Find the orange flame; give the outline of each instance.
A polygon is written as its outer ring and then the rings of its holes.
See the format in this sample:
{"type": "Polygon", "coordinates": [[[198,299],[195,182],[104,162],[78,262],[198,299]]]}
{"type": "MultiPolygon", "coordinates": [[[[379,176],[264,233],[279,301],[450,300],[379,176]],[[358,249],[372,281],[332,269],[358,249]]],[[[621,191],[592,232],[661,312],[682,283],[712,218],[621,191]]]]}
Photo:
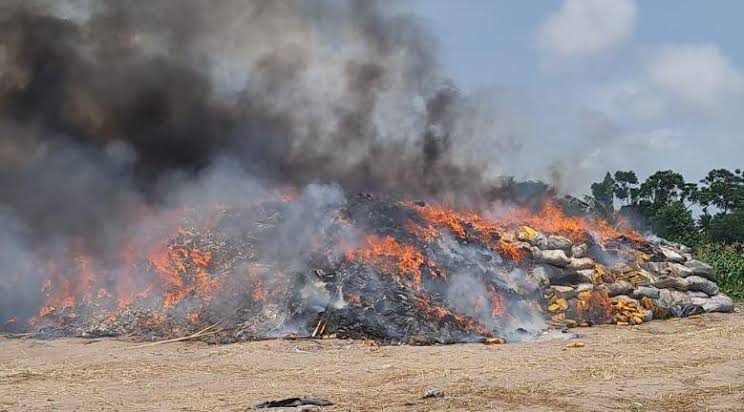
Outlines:
{"type": "Polygon", "coordinates": [[[345,299],[348,303],[353,305],[357,305],[361,304],[361,298],[359,295],[353,294],[345,294],[345,299]]]}
{"type": "Polygon", "coordinates": [[[186,244],[172,246],[172,245],[157,248],[150,253],[148,259],[159,275],[163,286],[163,308],[167,309],[171,308],[186,297],[197,295],[208,302],[212,291],[218,287],[220,282],[211,278],[207,272],[207,268],[211,260],[211,253],[201,251],[195,248],[189,249],[188,247],[191,242],[187,241],[186,244]],[[190,269],[190,263],[196,264],[196,269],[190,269]]]}
{"type": "Polygon", "coordinates": [[[555,202],[548,200],[538,212],[521,207],[509,208],[489,219],[475,212],[460,212],[442,205],[432,204],[418,206],[410,202],[404,202],[403,205],[414,209],[430,226],[421,227],[409,222],[406,227],[409,232],[427,241],[438,237],[433,232],[432,227],[448,228],[458,239],[475,238],[490,246],[494,250],[518,262],[523,258],[523,252],[514,245],[500,238],[503,233],[520,225],[528,225],[548,234],[556,234],[565,236],[577,242],[586,240],[589,235],[598,236],[600,240],[605,241],[623,236],[639,243],[642,239],[641,235],[626,227],[623,222],[619,222],[619,228],[614,227],[606,221],[600,219],[594,220],[579,216],[567,216],[555,202]],[[469,232],[466,228],[473,228],[469,232]]]}
{"type": "Polygon", "coordinates": [[[461,328],[482,335],[490,335],[491,331],[473,319],[458,313],[455,313],[444,307],[434,304],[429,296],[423,295],[418,295],[414,297],[414,302],[417,308],[430,316],[443,320],[448,318],[458,324],[461,328]]]}
{"type": "Polygon", "coordinates": [[[402,245],[392,237],[388,236],[383,238],[373,235],[369,235],[362,242],[363,246],[359,248],[347,251],[346,256],[348,260],[375,264],[382,267],[384,271],[394,272],[398,272],[412,277],[412,286],[419,286],[421,283],[421,268],[425,262],[424,256],[415,247],[408,245],[402,245]]]}
{"type": "Polygon", "coordinates": [[[430,241],[440,236],[435,227],[445,228],[458,238],[464,240],[471,237],[481,241],[492,249],[516,262],[520,262],[524,254],[517,246],[501,238],[501,234],[507,229],[503,223],[487,219],[473,212],[461,213],[445,206],[429,204],[422,206],[417,206],[409,202],[403,202],[405,206],[414,208],[418,213],[429,225],[423,226],[417,225],[412,222],[407,222],[406,227],[409,232],[426,241],[430,241]],[[473,228],[469,232],[465,228],[473,228]]]}
{"type": "Polygon", "coordinates": [[[606,290],[594,290],[580,293],[576,301],[576,311],[579,319],[588,320],[594,323],[607,323],[612,317],[614,308],[606,290]]]}
{"type": "Polygon", "coordinates": [[[585,241],[589,235],[597,235],[601,241],[605,241],[623,236],[636,241],[641,241],[642,237],[636,232],[628,228],[623,227],[616,229],[605,220],[599,219],[590,219],[580,216],[567,216],[555,202],[549,201],[543,205],[542,209],[536,213],[526,208],[511,208],[501,219],[511,225],[528,225],[547,234],[556,234],[565,236],[576,242],[585,241]]]}
{"type": "Polygon", "coordinates": [[[254,288],[252,292],[252,298],[254,302],[264,302],[268,299],[268,294],[267,290],[263,287],[263,283],[260,279],[255,282],[254,288]]]}
{"type": "Polygon", "coordinates": [[[502,317],[506,313],[506,309],[503,297],[494,287],[490,286],[487,289],[489,293],[490,297],[491,309],[491,316],[494,318],[502,317]]]}
{"type": "Polygon", "coordinates": [[[412,221],[408,220],[404,225],[404,229],[413,235],[417,238],[427,242],[430,242],[440,237],[440,232],[436,230],[433,226],[429,225],[417,225],[412,221]]]}
{"type": "Polygon", "coordinates": [[[73,283],[64,273],[59,271],[53,262],[48,262],[48,276],[44,281],[42,285],[42,292],[46,299],[45,304],[40,309],[38,316],[43,317],[55,312],[75,307],[76,301],[76,297],[80,296],[77,292],[73,283]]]}
{"type": "MultiPolygon", "coordinates": [[[[71,241],[64,258],[49,257],[42,289],[45,300],[38,313],[38,317],[63,315],[73,319],[77,305],[100,301],[118,305],[119,311],[155,292],[162,300],[161,312],[153,312],[148,322],[163,322],[169,310],[185,299],[196,297],[200,305],[208,304],[223,281],[212,277],[209,268],[222,257],[200,244],[199,235],[204,229],[204,224],[178,228],[174,227],[186,221],[182,218],[190,210],[180,209],[165,217],[164,231],[156,227],[154,238],[134,238],[123,244],[116,266],[97,260],[82,247],[82,242],[71,241]],[[151,274],[152,279],[141,275],[143,269],[151,274]],[[147,261],[149,267],[140,266],[147,261]]],[[[340,245],[349,261],[375,265],[401,282],[421,290],[423,272],[446,281],[446,268],[439,268],[425,248],[419,248],[420,242],[434,242],[448,233],[462,241],[476,241],[513,262],[520,263],[526,256],[519,243],[514,241],[514,231],[521,225],[528,225],[547,234],[560,234],[578,242],[594,236],[603,241],[622,236],[640,242],[642,238],[639,234],[620,225],[614,226],[605,221],[566,215],[556,203],[548,202],[538,211],[517,207],[482,213],[459,211],[443,205],[429,203],[420,206],[409,201],[401,204],[417,214],[403,223],[405,230],[417,239],[411,244],[404,243],[391,236],[366,235],[358,245],[347,247],[343,238],[336,244],[325,244],[320,236],[313,239],[313,253],[330,253],[340,245]]],[[[487,330],[473,319],[432,303],[430,298],[421,297],[415,302],[418,308],[433,317],[452,320],[475,332],[487,334],[487,330]]],[[[265,302],[286,286],[281,286],[270,277],[248,274],[250,298],[255,302],[265,302]]],[[[503,295],[493,288],[488,288],[489,294],[476,303],[482,307],[489,307],[493,318],[504,316],[506,309],[503,295]]],[[[593,296],[579,303],[578,311],[602,312],[608,308],[606,297],[593,296]]],[[[294,201],[299,195],[296,191],[276,192],[273,196],[284,202],[294,201]]],[[[339,210],[335,215],[337,222],[344,225],[354,224],[339,210]]],[[[349,304],[361,304],[361,298],[357,295],[346,295],[349,304]]],[[[189,321],[198,321],[198,308],[186,316],[189,321]]],[[[112,323],[117,315],[109,315],[112,323]]]]}
{"type": "Polygon", "coordinates": [[[129,268],[133,267],[135,260],[135,249],[131,242],[126,242],[122,250],[122,265],[126,270],[117,277],[116,288],[116,294],[118,298],[117,309],[123,309],[133,303],[135,299],[135,294],[134,275],[129,268]]]}

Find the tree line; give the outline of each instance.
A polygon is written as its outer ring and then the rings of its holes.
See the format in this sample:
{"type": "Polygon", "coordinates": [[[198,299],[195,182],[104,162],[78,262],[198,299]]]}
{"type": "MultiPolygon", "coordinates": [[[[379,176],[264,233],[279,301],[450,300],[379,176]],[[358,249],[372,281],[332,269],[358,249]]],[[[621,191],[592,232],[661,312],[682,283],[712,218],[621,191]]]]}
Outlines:
{"type": "Polygon", "coordinates": [[[711,243],[737,244],[744,243],[744,171],[737,169],[732,171],[727,169],[712,169],[703,179],[696,183],[686,181],[682,174],[669,170],[657,171],[641,183],[634,171],[617,171],[613,174],[608,172],[602,181],[591,184],[591,195],[584,198],[590,211],[594,214],[611,220],[621,218],[651,231],[664,238],[692,245],[711,243]]]}

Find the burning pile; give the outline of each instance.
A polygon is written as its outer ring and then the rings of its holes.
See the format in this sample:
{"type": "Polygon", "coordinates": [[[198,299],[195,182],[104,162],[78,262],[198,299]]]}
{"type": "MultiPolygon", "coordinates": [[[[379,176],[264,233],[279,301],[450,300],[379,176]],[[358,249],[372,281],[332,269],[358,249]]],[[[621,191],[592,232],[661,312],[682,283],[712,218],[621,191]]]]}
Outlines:
{"type": "Polygon", "coordinates": [[[40,251],[36,258],[46,262],[39,288],[43,292],[34,316],[9,319],[4,329],[37,332],[44,336],[113,336],[126,334],[152,338],[184,336],[209,327],[211,340],[222,342],[288,336],[335,336],[417,344],[471,342],[494,336],[513,341],[536,338],[551,327],[587,326],[601,323],[638,324],[651,319],[733,309],[731,300],[719,292],[712,268],[693,259],[688,248],[666,242],[646,240],[631,230],[620,231],[603,222],[566,214],[551,200],[537,208],[493,206],[475,212],[460,211],[434,203],[401,201],[360,194],[347,199],[338,191],[311,185],[302,193],[287,192],[237,207],[209,208],[209,213],[184,209],[146,222],[147,232],[135,228],[118,256],[96,256],[71,243],[58,251],[40,251]]]}
{"type": "MultiPolygon", "coordinates": [[[[523,187],[502,175],[517,172],[519,149],[525,146],[509,112],[479,93],[465,94],[442,73],[430,33],[404,10],[371,0],[312,5],[294,1],[249,2],[184,0],[148,2],[148,6],[112,0],[94,2],[0,2],[0,127],[3,131],[0,164],[0,329],[51,336],[107,336],[127,334],[148,338],[189,336],[198,330],[219,342],[286,336],[333,336],[416,343],[521,340],[538,336],[550,326],[615,322],[639,323],[651,318],[730,309],[731,300],[719,294],[712,271],[679,246],[648,241],[633,232],[580,216],[566,216],[551,191],[541,182],[523,187]],[[428,202],[343,194],[361,190],[424,197],[428,202]]],[[[540,174],[530,161],[529,175],[540,174]]]]}

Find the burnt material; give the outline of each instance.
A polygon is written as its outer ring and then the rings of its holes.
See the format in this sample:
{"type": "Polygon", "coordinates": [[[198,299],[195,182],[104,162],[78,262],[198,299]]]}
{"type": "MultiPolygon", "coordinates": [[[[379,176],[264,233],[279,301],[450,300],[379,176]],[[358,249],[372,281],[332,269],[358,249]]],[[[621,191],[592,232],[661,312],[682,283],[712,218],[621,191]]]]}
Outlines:
{"type": "Polygon", "coordinates": [[[526,334],[538,334],[544,305],[542,291],[525,277],[526,262],[518,262],[492,247],[501,241],[498,232],[486,233],[478,223],[455,219],[458,226],[453,228],[433,222],[421,210],[423,204],[366,196],[353,196],[345,203],[310,208],[303,199],[288,201],[263,201],[247,207],[214,211],[205,218],[192,211],[177,217],[174,233],[113,269],[85,256],[54,260],[65,269],[64,275],[52,276],[46,287],[47,303],[33,319],[26,320],[26,327],[46,337],[73,336],[97,337],[127,334],[153,339],[183,336],[219,322],[220,332],[208,335],[211,341],[222,342],[294,336],[331,336],[374,339],[386,343],[447,343],[480,341],[485,335],[523,339],[525,321],[539,326],[526,334]],[[86,289],[64,290],[69,279],[88,283],[86,289]],[[307,234],[299,233],[295,221],[299,219],[307,226],[318,228],[307,234]]]}
{"type": "Polygon", "coordinates": [[[311,406],[329,406],[334,405],[334,403],[324,399],[316,399],[303,397],[301,398],[290,398],[279,400],[266,401],[258,404],[254,406],[255,409],[278,408],[288,407],[311,406]]]}

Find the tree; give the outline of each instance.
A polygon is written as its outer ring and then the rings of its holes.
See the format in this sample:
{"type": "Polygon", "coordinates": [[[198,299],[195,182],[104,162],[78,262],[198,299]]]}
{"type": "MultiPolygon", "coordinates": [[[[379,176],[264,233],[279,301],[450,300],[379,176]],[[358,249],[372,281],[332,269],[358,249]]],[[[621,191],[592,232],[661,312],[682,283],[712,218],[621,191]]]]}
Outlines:
{"type": "Polygon", "coordinates": [[[695,222],[690,211],[682,201],[675,201],[657,209],[652,215],[648,217],[648,221],[654,233],[664,238],[669,240],[682,242],[688,244],[693,244],[697,242],[699,235],[695,222]]]}
{"type": "Polygon", "coordinates": [[[611,220],[615,214],[614,205],[615,196],[624,204],[619,213],[627,220],[634,221],[637,226],[649,228],[664,238],[691,244],[698,244],[702,241],[722,242],[730,244],[744,243],[744,171],[737,169],[732,171],[725,169],[712,169],[699,184],[687,183],[682,175],[671,170],[658,171],[639,184],[638,177],[634,171],[615,171],[614,176],[607,173],[602,181],[591,185],[592,196],[587,196],[587,202],[594,213],[611,220]],[[695,204],[701,205],[702,211],[696,220],[690,208],[695,204]],[[708,209],[713,208],[714,214],[708,209]]]}
{"type": "Polygon", "coordinates": [[[622,201],[627,201],[627,205],[635,204],[637,201],[639,190],[638,185],[639,181],[634,171],[616,171],[614,175],[615,185],[614,195],[622,201]]]}
{"type": "MultiPolygon", "coordinates": [[[[700,235],[689,207],[689,203],[697,196],[697,188],[695,184],[687,183],[682,175],[671,170],[658,171],[646,179],[635,192],[639,212],[653,231],[660,236],[672,240],[688,243],[696,243],[700,235]]],[[[621,174],[622,180],[633,180],[630,174],[621,174]]],[[[628,182],[629,190],[628,196],[632,196],[630,192],[632,183],[628,182]]]]}
{"type": "Polygon", "coordinates": [[[744,242],[744,209],[737,209],[731,213],[725,214],[720,214],[712,217],[708,226],[707,234],[709,239],[716,242],[724,242],[729,244],[740,243],[744,242]]]}
{"type": "Polygon", "coordinates": [[[725,214],[737,209],[744,209],[744,173],[739,168],[732,172],[726,169],[715,169],[710,171],[706,177],[700,181],[701,187],[697,195],[697,199],[706,211],[708,206],[712,205],[718,208],[721,212],[725,214]]]}
{"type": "Polygon", "coordinates": [[[686,183],[682,175],[670,170],[658,171],[652,175],[641,185],[638,193],[639,197],[639,202],[643,209],[647,209],[652,214],[665,206],[674,202],[679,202],[682,204],[692,196],[694,198],[697,191],[697,185],[690,183],[686,183]]]}
{"type": "Polygon", "coordinates": [[[609,172],[607,172],[602,182],[593,183],[591,186],[591,190],[595,201],[597,213],[604,217],[610,217],[614,211],[614,203],[615,181],[612,177],[609,172]]]}
{"type": "Polygon", "coordinates": [[[744,172],[738,168],[732,172],[726,169],[712,169],[700,183],[700,187],[695,195],[695,199],[702,207],[702,213],[699,219],[699,225],[709,240],[713,241],[731,243],[744,241],[744,190],[744,172]],[[711,215],[709,209],[712,205],[715,209],[715,214],[711,215]]]}

